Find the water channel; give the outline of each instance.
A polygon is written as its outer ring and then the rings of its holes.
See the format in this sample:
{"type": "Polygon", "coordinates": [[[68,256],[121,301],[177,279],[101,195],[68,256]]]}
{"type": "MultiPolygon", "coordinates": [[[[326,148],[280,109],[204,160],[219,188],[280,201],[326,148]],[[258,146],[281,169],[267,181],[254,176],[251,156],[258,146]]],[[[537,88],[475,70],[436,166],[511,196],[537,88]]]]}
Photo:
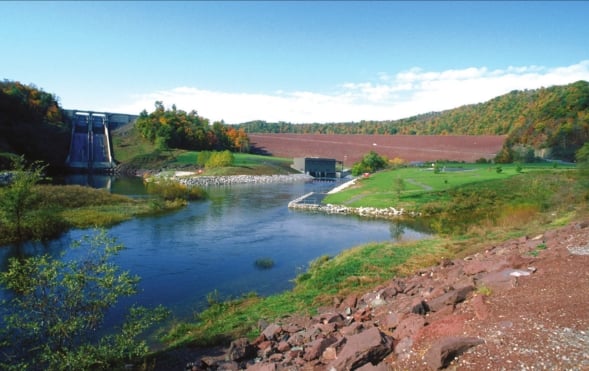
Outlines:
{"type": "MultiPolygon", "coordinates": [[[[193,202],[181,210],[163,215],[138,218],[116,225],[107,232],[126,247],[116,258],[115,263],[141,277],[138,294],[123,301],[120,308],[132,304],[151,306],[163,304],[171,310],[176,318],[191,319],[194,313],[206,306],[206,295],[216,290],[222,298],[233,297],[250,292],[267,295],[290,289],[295,276],[305,270],[309,262],[322,255],[333,256],[346,249],[369,242],[406,240],[422,238],[428,234],[390,221],[362,219],[354,216],[332,215],[288,210],[288,202],[311,191],[326,191],[339,184],[331,182],[301,182],[288,184],[247,184],[207,188],[209,198],[205,201],[193,202]],[[271,258],[275,264],[271,269],[260,269],[253,263],[260,258],[271,258]]],[[[0,268],[6,269],[8,257],[17,254],[35,254],[48,252],[56,256],[67,248],[71,242],[94,232],[90,230],[72,230],[56,240],[45,243],[29,243],[19,249],[8,247],[0,249],[0,268]]],[[[107,184],[111,192],[139,196],[144,192],[140,179],[110,179],[102,181],[93,180],[98,184],[107,184]]]]}

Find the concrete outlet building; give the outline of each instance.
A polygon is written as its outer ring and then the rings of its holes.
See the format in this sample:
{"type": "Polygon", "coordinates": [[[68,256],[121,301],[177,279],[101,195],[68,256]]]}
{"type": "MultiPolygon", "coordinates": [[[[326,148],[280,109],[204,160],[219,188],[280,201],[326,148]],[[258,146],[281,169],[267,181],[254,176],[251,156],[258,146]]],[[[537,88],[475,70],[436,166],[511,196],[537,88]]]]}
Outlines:
{"type": "Polygon", "coordinates": [[[297,170],[303,173],[310,175],[314,177],[325,178],[334,178],[337,176],[336,171],[336,160],[327,158],[307,157],[302,158],[294,158],[292,167],[297,170]]]}

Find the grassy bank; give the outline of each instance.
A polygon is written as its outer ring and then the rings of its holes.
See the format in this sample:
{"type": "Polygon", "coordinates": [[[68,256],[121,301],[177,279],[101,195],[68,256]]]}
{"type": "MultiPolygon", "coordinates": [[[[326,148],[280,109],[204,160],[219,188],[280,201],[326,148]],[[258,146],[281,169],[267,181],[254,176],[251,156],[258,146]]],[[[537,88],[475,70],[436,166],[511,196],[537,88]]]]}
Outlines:
{"type": "Polygon", "coordinates": [[[376,243],[351,249],[333,258],[322,256],[311,263],[307,271],[296,278],[296,286],[293,290],[263,298],[253,294],[230,300],[219,300],[213,295],[209,296],[209,308],[198,314],[195,323],[177,323],[163,339],[172,347],[189,344],[203,346],[215,345],[236,337],[245,336],[253,337],[259,334],[257,324],[259,320],[270,320],[292,314],[313,314],[318,306],[332,303],[334,297],[339,297],[355,292],[359,292],[400,274],[404,274],[414,268],[417,262],[425,259],[434,260],[448,255],[443,239],[430,239],[417,242],[396,244],[386,243],[376,243]]]}
{"type": "Polygon", "coordinates": [[[403,189],[400,198],[408,209],[430,210],[430,222],[446,232],[424,240],[395,244],[387,242],[373,243],[348,250],[332,258],[324,256],[311,263],[309,269],[297,277],[294,290],[263,298],[253,294],[227,301],[219,300],[213,294],[209,299],[210,307],[197,315],[192,323],[177,323],[163,338],[170,347],[188,344],[197,345],[211,345],[225,342],[230,339],[242,336],[252,337],[258,334],[257,324],[260,319],[271,321],[295,313],[312,314],[317,307],[332,304],[335,297],[342,298],[351,293],[361,293],[394,277],[408,275],[423,267],[438,263],[443,258],[462,257],[478,251],[493,243],[524,235],[536,234],[549,228],[563,225],[585,214],[585,193],[578,185],[576,172],[544,166],[522,171],[506,166],[501,173],[473,165],[469,172],[442,174],[411,169],[396,170],[376,174],[359,182],[352,190],[333,195],[343,203],[353,204],[362,195],[364,200],[371,199],[377,207],[399,202],[399,194],[391,194],[391,180],[399,176],[409,176],[421,185],[403,189]]]}
{"type": "Polygon", "coordinates": [[[0,223],[0,244],[5,244],[24,239],[44,239],[56,237],[70,228],[107,227],[135,217],[160,213],[179,208],[187,204],[181,200],[166,201],[158,198],[137,200],[125,196],[113,194],[106,191],[74,185],[37,185],[32,190],[35,200],[25,216],[20,238],[15,232],[14,227],[9,223],[0,223]]]}

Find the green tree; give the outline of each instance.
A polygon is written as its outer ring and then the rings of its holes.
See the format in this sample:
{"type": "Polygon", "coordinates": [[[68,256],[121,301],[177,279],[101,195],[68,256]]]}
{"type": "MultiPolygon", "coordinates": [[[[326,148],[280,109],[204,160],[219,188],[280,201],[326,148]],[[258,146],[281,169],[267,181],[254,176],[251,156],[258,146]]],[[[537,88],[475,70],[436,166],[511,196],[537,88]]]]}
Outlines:
{"type": "Polygon", "coordinates": [[[139,278],[121,270],[109,260],[123,248],[103,231],[71,244],[73,257],[53,258],[46,254],[23,259],[11,258],[6,271],[0,273],[0,284],[11,294],[2,302],[3,327],[0,331],[0,368],[11,370],[78,370],[118,368],[147,354],[148,347],[145,341],[138,338],[149,327],[167,316],[167,310],[160,306],[151,310],[140,307],[132,307],[119,332],[96,339],[97,332],[103,327],[105,313],[122,297],[135,294],[139,278]]]}
{"type": "Polygon", "coordinates": [[[210,156],[205,165],[208,168],[214,168],[231,166],[233,162],[234,158],[233,154],[227,150],[222,152],[216,151],[212,152],[210,156]]]}
{"type": "Polygon", "coordinates": [[[585,187],[589,187],[589,142],[587,142],[576,152],[576,156],[575,156],[577,164],[577,168],[580,174],[581,182],[585,187]]]}
{"type": "Polygon", "coordinates": [[[197,160],[196,161],[198,166],[202,167],[203,169],[206,165],[211,156],[212,152],[210,151],[200,151],[197,156],[197,160]]]}
{"type": "Polygon", "coordinates": [[[36,201],[37,195],[32,188],[43,179],[43,174],[46,167],[39,162],[35,162],[31,165],[27,165],[23,156],[13,159],[13,169],[10,184],[0,191],[0,225],[4,226],[3,230],[7,233],[7,231],[14,231],[17,239],[24,239],[25,219],[32,208],[32,206],[36,201]]]}
{"type": "Polygon", "coordinates": [[[401,194],[402,192],[405,188],[405,181],[400,177],[396,177],[393,184],[393,188],[396,194],[397,198],[397,200],[400,200],[401,194]]]}
{"type": "Polygon", "coordinates": [[[388,162],[387,159],[379,155],[376,152],[372,151],[365,155],[360,162],[353,165],[351,171],[353,176],[357,176],[363,173],[370,172],[374,172],[385,168],[388,162]]]}

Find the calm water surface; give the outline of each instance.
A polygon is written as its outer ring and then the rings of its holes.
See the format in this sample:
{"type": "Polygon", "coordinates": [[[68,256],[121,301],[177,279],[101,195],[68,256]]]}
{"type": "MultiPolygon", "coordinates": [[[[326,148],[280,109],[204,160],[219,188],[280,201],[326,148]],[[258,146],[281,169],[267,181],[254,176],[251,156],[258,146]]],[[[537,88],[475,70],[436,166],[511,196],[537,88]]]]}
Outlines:
{"type": "MultiPolygon", "coordinates": [[[[389,221],[361,219],[353,216],[329,215],[289,210],[287,205],[290,200],[312,191],[325,191],[338,185],[331,182],[314,182],[289,184],[241,185],[208,188],[209,200],[194,202],[180,211],[159,216],[139,218],[112,227],[108,233],[126,247],[117,257],[115,262],[123,268],[141,277],[139,294],[122,302],[121,308],[133,303],[148,306],[163,304],[172,310],[176,317],[188,319],[206,304],[206,295],[216,289],[222,299],[254,291],[262,295],[277,293],[292,288],[292,279],[305,269],[310,261],[322,255],[335,255],[344,250],[366,242],[418,239],[428,235],[389,221]],[[276,264],[270,269],[258,269],[253,262],[261,258],[271,258],[276,264]]],[[[4,270],[9,255],[49,252],[55,255],[66,249],[70,242],[92,232],[88,230],[72,230],[58,240],[43,244],[31,243],[19,249],[7,248],[0,250],[0,261],[4,270]]],[[[137,195],[143,192],[139,179],[124,179],[108,182],[112,192],[137,195]]]]}

